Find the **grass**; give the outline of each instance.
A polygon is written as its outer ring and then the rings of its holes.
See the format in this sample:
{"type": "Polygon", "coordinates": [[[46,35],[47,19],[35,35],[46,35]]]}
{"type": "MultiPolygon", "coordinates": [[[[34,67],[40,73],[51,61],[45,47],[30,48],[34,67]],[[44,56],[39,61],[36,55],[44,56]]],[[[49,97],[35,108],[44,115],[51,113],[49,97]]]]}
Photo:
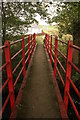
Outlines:
{"type": "Polygon", "coordinates": [[[58,35],[59,34],[57,26],[49,26],[51,25],[47,26],[48,25],[42,26],[40,24],[40,27],[45,33],[54,35],[58,35]]]}

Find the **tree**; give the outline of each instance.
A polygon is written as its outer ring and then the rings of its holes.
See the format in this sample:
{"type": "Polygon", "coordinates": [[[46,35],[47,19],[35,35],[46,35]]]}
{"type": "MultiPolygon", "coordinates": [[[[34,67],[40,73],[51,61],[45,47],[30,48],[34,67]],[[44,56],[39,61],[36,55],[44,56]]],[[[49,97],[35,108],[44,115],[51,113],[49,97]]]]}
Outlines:
{"type": "Polygon", "coordinates": [[[2,29],[3,39],[3,43],[4,43],[7,36],[9,35],[13,35],[14,33],[18,33],[23,34],[23,32],[22,28],[27,28],[27,30],[34,21],[37,23],[39,22],[35,19],[36,14],[38,14],[42,17],[40,18],[46,19],[48,14],[47,11],[46,7],[47,7],[44,3],[44,6],[42,2],[33,3],[31,2],[4,2],[6,3],[2,2],[2,29]],[[23,20],[21,19],[22,17],[23,19],[23,20]]]}
{"type": "MultiPolygon", "coordinates": [[[[63,2],[57,4],[57,16],[54,16],[52,20],[52,22],[57,22],[60,33],[60,37],[61,36],[64,34],[71,34],[73,37],[73,43],[78,46],[80,47],[80,2],[68,2],[62,3],[63,2]]],[[[80,53],[79,52],[75,50],[76,56],[75,58],[74,56],[74,61],[77,62],[76,58],[78,55],[78,65],[80,68],[80,53]]]]}

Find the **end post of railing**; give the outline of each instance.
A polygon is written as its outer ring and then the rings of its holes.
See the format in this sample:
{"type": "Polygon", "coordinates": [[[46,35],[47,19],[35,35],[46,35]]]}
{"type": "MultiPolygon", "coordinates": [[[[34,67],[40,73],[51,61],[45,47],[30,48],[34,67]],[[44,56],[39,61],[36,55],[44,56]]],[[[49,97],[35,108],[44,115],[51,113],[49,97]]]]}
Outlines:
{"type": "Polygon", "coordinates": [[[34,47],[35,49],[36,41],[36,34],[34,32],[34,47]]]}
{"type": "Polygon", "coordinates": [[[32,38],[32,34],[31,36],[31,54],[32,56],[33,49],[32,38]]]}
{"type": "Polygon", "coordinates": [[[67,92],[69,92],[70,87],[70,83],[69,79],[71,78],[71,63],[70,65],[69,61],[72,62],[73,48],[69,46],[74,44],[73,43],[72,41],[68,41],[67,54],[67,60],[66,73],[66,77],[65,84],[64,97],[64,102],[66,110],[67,112],[68,106],[68,97],[67,92]]]}
{"type": "Polygon", "coordinates": [[[52,36],[51,34],[51,38],[50,49],[50,61],[52,65],[52,36]]]}
{"type": "Polygon", "coordinates": [[[30,63],[30,35],[28,35],[28,63],[30,63]]]}
{"type": "Polygon", "coordinates": [[[26,71],[25,58],[25,44],[24,37],[22,37],[22,50],[23,48],[22,52],[22,56],[23,60],[22,59],[23,69],[23,79],[25,77],[26,71]]]}
{"type": "Polygon", "coordinates": [[[58,46],[58,39],[56,35],[55,38],[55,53],[54,66],[54,75],[56,80],[57,68],[56,70],[57,64],[57,58],[58,50],[57,52],[58,46]]]}
{"type": "Polygon", "coordinates": [[[48,54],[48,34],[46,40],[46,42],[47,52],[48,54]]]}
{"type": "Polygon", "coordinates": [[[9,78],[8,85],[10,97],[10,101],[11,111],[13,110],[15,102],[14,89],[13,85],[13,81],[12,70],[11,61],[10,48],[10,42],[6,41],[4,44],[8,47],[4,48],[5,55],[5,59],[6,63],[10,62],[9,63],[6,67],[7,71],[7,77],[9,78]]]}

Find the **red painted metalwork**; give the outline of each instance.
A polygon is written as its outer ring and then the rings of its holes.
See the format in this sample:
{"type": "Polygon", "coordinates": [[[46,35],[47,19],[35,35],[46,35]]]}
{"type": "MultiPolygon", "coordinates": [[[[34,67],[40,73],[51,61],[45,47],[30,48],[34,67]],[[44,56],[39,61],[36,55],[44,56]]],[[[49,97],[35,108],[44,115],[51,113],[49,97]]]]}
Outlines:
{"type": "MultiPolygon", "coordinates": [[[[50,63],[49,56],[48,55],[47,53],[47,58],[48,58],[49,65],[51,72],[51,74],[54,85],[56,92],[58,100],[60,110],[61,116],[61,118],[62,120],[67,119],[68,120],[67,112],[66,112],[63,100],[62,101],[62,97],[60,93],[59,87],[55,78],[54,79],[54,74],[52,66],[50,63]]],[[[47,52],[47,50],[45,46],[46,54],[47,52]]]]}
{"type": "Polygon", "coordinates": [[[34,34],[34,39],[33,37],[34,46],[35,48],[35,32],[34,34]]]}
{"type": "Polygon", "coordinates": [[[80,47],[79,47],[75,45],[70,45],[71,47],[77,49],[79,51],[80,51],[80,47]]]}
{"type": "Polygon", "coordinates": [[[47,46],[48,48],[48,57],[49,55],[49,35],[48,38],[48,42],[47,40],[48,44],[47,46]]]}
{"type": "MultiPolygon", "coordinates": [[[[0,95],[2,91],[3,91],[7,84],[8,84],[9,90],[9,94],[6,99],[0,112],[0,117],[3,112],[10,98],[10,101],[11,109],[12,111],[15,103],[14,90],[16,83],[17,83],[20,76],[23,71],[23,77],[25,76],[25,72],[24,68],[26,63],[28,62],[29,63],[30,56],[30,52],[32,56],[33,54],[33,53],[35,46],[36,41],[35,40],[35,34],[32,35],[31,36],[31,47],[30,44],[30,35],[27,35],[29,36],[25,38],[28,38],[28,42],[25,46],[24,39],[24,38],[11,43],[10,44],[7,40],[7,42],[5,42],[5,45],[0,47],[0,49],[4,49],[5,53],[5,55],[6,63],[2,66],[0,67],[0,71],[2,71],[6,66],[7,70],[7,79],[4,83],[0,89],[0,95]],[[22,42],[22,47],[11,59],[10,52],[10,45],[13,45],[18,43],[21,42],[22,42]],[[12,60],[20,53],[22,52],[22,58],[16,66],[12,72],[11,60],[12,60]],[[13,75],[21,63],[22,61],[23,66],[20,71],[13,86],[13,78],[12,73],[13,75]],[[28,50],[27,50],[25,54],[25,47],[27,47],[28,45],[28,50]],[[25,59],[25,55],[27,55],[28,53],[28,56],[26,60],[25,59]],[[31,48],[31,52],[30,50],[31,48]]],[[[49,38],[51,37],[50,52],[50,60],[51,64],[53,60],[54,64],[54,71],[55,77],[56,79],[56,73],[58,73],[64,87],[65,87],[64,96],[64,101],[63,105],[65,102],[66,111],[67,113],[68,107],[68,99],[69,99],[75,112],[76,116],[78,120],[80,119],[80,116],[78,111],[73,101],[69,92],[70,87],[70,83],[72,86],[79,98],[80,100],[80,93],[79,91],[73,82],[70,77],[71,75],[71,67],[72,65],[74,69],[80,74],[80,71],[78,67],[73,63],[72,62],[72,54],[73,48],[78,50],[79,51],[80,51],[80,47],[73,45],[73,43],[69,41],[68,44],[67,43],[62,41],[63,40],[58,40],[56,36],[55,39],[55,45],[52,44],[52,36],[45,34],[45,46],[47,53],[48,58],[49,56],[48,57],[49,53],[49,38]],[[68,45],[67,52],[67,58],[58,48],[58,42],[63,42],[61,43],[68,45]],[[62,57],[63,56],[64,59],[67,60],[67,65],[66,63],[67,68],[66,72],[62,64],[58,58],[57,59],[57,55],[58,51],[62,57]],[[66,81],[65,83],[62,77],[58,68],[57,67],[57,60],[58,62],[61,67],[63,71],[66,75],[66,81]],[[54,52],[52,50],[52,45],[55,47],[55,55],[54,52]],[[54,58],[53,59],[52,53],[54,54],[54,58]]],[[[61,113],[61,116],[64,116],[63,107],[61,99],[62,99],[59,93],[57,81],[55,79],[56,86],[57,89],[56,89],[58,97],[59,104],[61,113]]],[[[20,93],[22,91],[19,91],[19,95],[20,93]]],[[[20,100],[19,98],[18,103],[20,100]]]]}
{"type": "Polygon", "coordinates": [[[72,81],[72,80],[68,78],[68,79],[73,87],[75,91],[79,98],[80,100],[80,93],[76,86],[75,85],[72,81]]]}
{"type": "Polygon", "coordinates": [[[57,67],[56,65],[56,69],[60,78],[63,85],[65,88],[65,84],[63,79],[60,73],[58,68],[57,67]]]}
{"type": "Polygon", "coordinates": [[[78,112],[76,107],[68,91],[67,90],[67,94],[70,101],[72,105],[76,115],[77,119],[80,120],[80,117],[79,112],[78,112]]]}
{"type": "Polygon", "coordinates": [[[63,43],[67,45],[69,44],[59,39],[57,40],[62,43],[63,45],[63,43]]]}
{"type": "Polygon", "coordinates": [[[28,63],[30,63],[30,35],[28,35],[28,51],[29,49],[28,54],[28,63]]]}
{"type": "Polygon", "coordinates": [[[17,69],[22,62],[23,58],[22,58],[16,66],[12,72],[13,75],[17,69]]]}
{"type": "Polygon", "coordinates": [[[50,50],[50,61],[52,65],[52,36],[51,34],[51,39],[50,50]]]}
{"type": "Polygon", "coordinates": [[[4,48],[5,53],[5,57],[6,63],[10,62],[9,63],[6,67],[7,67],[7,78],[9,79],[10,77],[10,80],[8,82],[9,94],[12,94],[10,95],[10,99],[11,111],[12,111],[15,103],[15,99],[14,92],[13,83],[12,70],[11,61],[10,48],[10,44],[7,40],[5,43],[5,46],[7,46],[7,48],[4,48]]]}
{"type": "Polygon", "coordinates": [[[4,111],[5,108],[9,100],[12,93],[9,93],[5,101],[5,103],[4,103],[0,112],[0,117],[4,111]]]}
{"type": "Polygon", "coordinates": [[[3,49],[7,47],[6,45],[2,45],[4,46],[0,46],[0,49],[3,49]]]}
{"type": "Polygon", "coordinates": [[[19,73],[15,81],[14,86],[15,88],[17,81],[18,83],[18,80],[24,68],[23,66],[19,73]]]}
{"type": "Polygon", "coordinates": [[[0,68],[0,72],[10,63],[8,62],[6,63],[2,66],[0,68]]]}
{"type": "Polygon", "coordinates": [[[31,34],[31,56],[32,54],[33,49],[32,42],[32,38],[33,36],[31,34]]]}
{"type": "Polygon", "coordinates": [[[4,89],[8,83],[8,82],[10,79],[9,77],[4,83],[2,87],[0,89],[0,95],[1,93],[4,89]]]}
{"type": "MultiPolygon", "coordinates": [[[[52,58],[53,63],[54,61],[54,71],[58,70],[57,71],[57,72],[61,80],[64,87],[65,87],[64,94],[64,100],[66,111],[67,113],[68,109],[68,99],[69,99],[76,115],[77,119],[80,120],[80,116],[78,111],[69,93],[70,85],[70,83],[75,91],[76,95],[78,95],[78,96],[80,100],[80,92],[79,91],[73,82],[70,77],[71,77],[71,65],[80,75],[80,71],[78,67],[72,62],[72,58],[73,48],[78,50],[80,53],[80,47],[73,45],[73,42],[69,41],[68,42],[68,43],[65,42],[61,40],[57,40],[57,41],[63,43],[61,44],[66,44],[67,46],[67,56],[62,53],[58,48],[58,45],[56,48],[54,44],[51,45],[54,46],[55,50],[61,54],[58,55],[61,55],[66,61],[67,59],[66,68],[68,69],[65,70],[62,64],[58,58],[56,56],[54,51],[52,51],[53,57],[51,54],[50,56],[50,60],[52,58]],[[56,67],[55,65],[55,58],[57,63],[58,60],[58,62],[61,67],[63,71],[66,75],[66,79],[64,83],[64,81],[56,64],[56,67]]],[[[45,41],[45,46],[46,52],[48,52],[47,49],[47,45],[45,41]]],[[[45,36],[45,38],[48,38],[46,36],[48,36],[46,33],[45,36]]],[[[56,80],[56,87],[58,85],[56,80]]],[[[58,97],[58,100],[60,100],[60,97],[58,97]]],[[[60,111],[62,109],[60,105],[60,111]]],[[[45,40],[48,41],[46,39],[45,40]]],[[[63,114],[62,115],[63,117],[63,114]]]]}
{"type": "Polygon", "coordinates": [[[25,45],[24,36],[22,39],[22,50],[23,48],[22,54],[22,58],[23,58],[22,62],[23,66],[23,79],[25,76],[26,71],[25,60],[25,45]]]}
{"type": "Polygon", "coordinates": [[[45,45],[47,51],[47,33],[45,39],[45,45]]]}
{"type": "Polygon", "coordinates": [[[70,61],[69,62],[78,73],[80,74],[80,70],[79,69],[75,64],[70,61]]]}
{"type": "MultiPolygon", "coordinates": [[[[0,95],[5,88],[8,83],[9,93],[6,99],[5,100],[5,101],[2,108],[0,112],[0,117],[2,115],[9,100],[10,98],[11,111],[11,113],[14,107],[15,101],[14,93],[15,85],[16,85],[21,74],[23,71],[23,77],[25,77],[26,68],[25,67],[26,62],[28,62],[28,60],[30,56],[28,56],[26,61],[25,60],[25,55],[29,53],[27,52],[29,52],[31,47],[30,44],[30,40],[25,46],[24,38],[23,36],[23,38],[14,42],[9,43],[7,40],[4,45],[5,46],[1,46],[0,49],[4,49],[5,55],[5,59],[6,63],[2,64],[4,65],[0,67],[0,73],[6,66],[7,70],[7,79],[4,83],[0,89],[0,95]],[[14,45],[15,44],[20,43],[18,42],[22,42],[22,48],[16,53],[15,53],[12,57],[11,59],[10,50],[10,46],[14,45]],[[12,72],[11,60],[12,60],[18,56],[22,51],[22,58],[13,70],[12,72]],[[14,83],[14,86],[13,83],[13,76],[17,69],[20,65],[22,62],[23,66],[20,71],[14,83]],[[28,47],[26,46],[30,46],[28,49],[26,53],[25,52],[25,47],[28,47]]],[[[25,39],[27,38],[29,37],[25,37],[25,39]]],[[[36,44],[36,41],[35,42],[36,44]]]]}
{"type": "Polygon", "coordinates": [[[70,86],[70,81],[69,82],[68,77],[70,80],[71,77],[71,64],[70,66],[69,61],[72,62],[73,48],[72,48],[69,46],[74,44],[73,43],[72,41],[68,41],[67,55],[67,62],[66,75],[66,79],[65,86],[64,97],[64,101],[66,110],[67,112],[68,106],[68,99],[67,92],[69,92],[70,86]]]}
{"type": "Polygon", "coordinates": [[[22,42],[22,39],[17,40],[15,41],[10,43],[10,45],[13,45],[17,43],[22,42]]]}
{"type": "MultiPolygon", "coordinates": [[[[63,66],[59,59],[57,58],[56,58],[58,62],[64,73],[66,73],[66,71],[63,66]]],[[[53,50],[52,52],[55,58],[55,54],[53,50]]]]}
{"type": "Polygon", "coordinates": [[[31,67],[34,54],[37,44],[36,43],[35,48],[32,54],[31,59],[26,72],[26,75],[22,82],[18,95],[16,99],[16,100],[13,111],[12,112],[10,116],[10,120],[15,119],[17,114],[17,107],[20,103],[23,92],[23,89],[26,83],[26,80],[29,74],[30,67],[31,67]]]}
{"type": "Polygon", "coordinates": [[[64,60],[67,60],[67,58],[60,50],[56,48],[56,49],[61,55],[62,56],[66,59],[64,60]]]}
{"type": "Polygon", "coordinates": [[[23,49],[20,49],[16,54],[11,57],[11,61],[12,60],[17,56],[19,56],[17,55],[23,51],[23,49]]]}
{"type": "Polygon", "coordinates": [[[56,36],[55,38],[55,55],[54,66],[54,70],[55,80],[56,78],[56,73],[57,73],[56,69],[57,63],[57,58],[56,60],[58,52],[56,49],[57,47],[58,49],[58,40],[56,36]]]}

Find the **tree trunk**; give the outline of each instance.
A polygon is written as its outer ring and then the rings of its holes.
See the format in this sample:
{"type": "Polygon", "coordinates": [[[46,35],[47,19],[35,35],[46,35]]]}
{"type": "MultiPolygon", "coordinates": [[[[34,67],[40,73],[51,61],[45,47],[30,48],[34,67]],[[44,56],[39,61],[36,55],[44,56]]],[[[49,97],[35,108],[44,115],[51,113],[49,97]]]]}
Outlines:
{"type": "Polygon", "coordinates": [[[2,35],[3,33],[2,38],[2,46],[4,44],[6,37],[6,19],[5,12],[4,3],[2,1],[2,35]]]}

